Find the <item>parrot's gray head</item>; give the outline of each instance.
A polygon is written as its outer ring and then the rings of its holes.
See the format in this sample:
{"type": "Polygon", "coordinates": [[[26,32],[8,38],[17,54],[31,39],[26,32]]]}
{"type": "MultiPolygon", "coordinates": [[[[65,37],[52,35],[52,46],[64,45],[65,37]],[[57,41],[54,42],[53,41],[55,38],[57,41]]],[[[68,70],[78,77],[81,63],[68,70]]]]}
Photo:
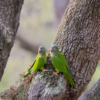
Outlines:
{"type": "Polygon", "coordinates": [[[45,48],[42,46],[40,46],[38,50],[38,53],[41,54],[45,54],[46,52],[45,48]]]}
{"type": "Polygon", "coordinates": [[[55,45],[51,45],[50,48],[50,52],[54,54],[57,54],[59,51],[58,47],[55,45]]]}

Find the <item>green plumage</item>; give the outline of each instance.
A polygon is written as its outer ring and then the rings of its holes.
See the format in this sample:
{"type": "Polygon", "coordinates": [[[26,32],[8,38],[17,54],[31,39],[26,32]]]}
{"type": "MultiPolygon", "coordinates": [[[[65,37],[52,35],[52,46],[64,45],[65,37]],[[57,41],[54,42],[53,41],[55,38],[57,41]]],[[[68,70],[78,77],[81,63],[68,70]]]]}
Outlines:
{"type": "Polygon", "coordinates": [[[50,47],[52,48],[50,50],[51,60],[53,65],[56,69],[57,73],[62,72],[63,72],[64,75],[67,81],[70,85],[75,87],[76,89],[75,83],[73,81],[71,76],[73,75],[69,72],[69,67],[64,57],[59,51],[58,47],[54,45],[50,47]]]}
{"type": "Polygon", "coordinates": [[[22,76],[19,80],[20,80],[25,77],[31,74],[32,73],[33,73],[40,69],[41,70],[45,69],[44,68],[44,65],[47,59],[46,54],[45,48],[41,46],[40,45],[39,50],[41,49],[41,51],[38,51],[38,54],[35,59],[31,67],[28,71],[29,72],[25,73],[26,74],[22,76]]]}

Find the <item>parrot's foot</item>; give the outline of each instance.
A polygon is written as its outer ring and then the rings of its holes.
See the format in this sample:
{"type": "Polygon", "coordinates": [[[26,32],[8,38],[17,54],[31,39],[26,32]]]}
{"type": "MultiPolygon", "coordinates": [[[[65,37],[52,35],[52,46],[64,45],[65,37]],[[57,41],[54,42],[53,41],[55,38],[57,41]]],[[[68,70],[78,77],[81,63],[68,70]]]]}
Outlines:
{"type": "Polygon", "coordinates": [[[30,83],[32,79],[36,72],[35,72],[30,75],[24,78],[24,80],[28,85],[29,81],[30,83]]]}
{"type": "Polygon", "coordinates": [[[56,75],[59,76],[57,72],[52,72],[56,75]]]}
{"type": "Polygon", "coordinates": [[[33,74],[32,72],[32,78],[34,76],[36,72],[34,72],[33,74]]]}
{"type": "Polygon", "coordinates": [[[43,69],[43,73],[44,72],[50,71],[47,69],[43,69]]]}
{"type": "Polygon", "coordinates": [[[30,83],[32,79],[36,72],[33,73],[24,78],[24,80],[28,85],[29,81],[30,83]]]}

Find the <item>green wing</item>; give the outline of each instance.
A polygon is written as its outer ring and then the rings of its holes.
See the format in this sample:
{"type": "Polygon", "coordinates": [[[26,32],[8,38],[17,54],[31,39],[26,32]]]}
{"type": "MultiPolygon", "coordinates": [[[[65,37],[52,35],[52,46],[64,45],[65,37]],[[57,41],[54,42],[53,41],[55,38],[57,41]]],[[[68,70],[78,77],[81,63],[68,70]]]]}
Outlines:
{"type": "Polygon", "coordinates": [[[62,60],[57,57],[53,57],[52,60],[52,62],[53,66],[57,69],[58,73],[59,71],[64,73],[69,74],[69,72],[68,72],[66,67],[64,63],[63,64],[62,60]]]}
{"type": "Polygon", "coordinates": [[[33,71],[34,72],[38,70],[38,69],[42,69],[43,66],[44,68],[45,61],[44,57],[37,55],[31,67],[30,66],[29,72],[33,71]]]}
{"type": "Polygon", "coordinates": [[[38,60],[38,55],[37,55],[33,63],[29,69],[28,71],[32,70],[31,69],[34,65],[36,61],[37,58],[38,60]]]}
{"type": "Polygon", "coordinates": [[[58,73],[60,71],[61,73],[62,71],[67,81],[70,85],[75,87],[76,88],[75,84],[72,79],[71,74],[68,70],[67,72],[67,69],[65,65],[62,61],[62,60],[57,57],[53,57],[52,59],[52,63],[53,65],[57,70],[58,73]]]}
{"type": "Polygon", "coordinates": [[[34,65],[31,69],[31,72],[33,69],[33,72],[37,71],[39,69],[43,70],[45,62],[45,58],[43,57],[38,57],[36,60],[34,65]]]}
{"type": "Polygon", "coordinates": [[[60,52],[59,54],[60,58],[63,62],[68,70],[69,70],[69,66],[68,66],[67,62],[64,57],[60,52]]]}
{"type": "Polygon", "coordinates": [[[25,77],[38,70],[39,69],[43,70],[45,61],[44,57],[39,57],[39,55],[37,55],[32,65],[28,71],[29,72],[25,73],[26,74],[22,76],[19,80],[20,80],[24,77],[25,77]]]}

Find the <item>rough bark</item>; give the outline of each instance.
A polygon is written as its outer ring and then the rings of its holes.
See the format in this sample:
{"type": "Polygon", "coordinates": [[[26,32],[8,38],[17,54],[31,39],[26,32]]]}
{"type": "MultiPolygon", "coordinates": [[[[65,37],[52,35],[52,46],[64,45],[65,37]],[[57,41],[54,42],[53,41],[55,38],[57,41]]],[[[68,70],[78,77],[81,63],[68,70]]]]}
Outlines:
{"type": "Polygon", "coordinates": [[[75,89],[69,86],[66,81],[62,75],[58,77],[54,76],[48,72],[49,73],[45,76],[40,75],[38,76],[37,74],[33,81],[30,88],[29,87],[28,98],[30,100],[73,100],[77,100],[78,98],[84,90],[91,79],[92,75],[93,75],[97,65],[98,61],[100,58],[100,13],[100,0],[71,0],[69,5],[66,10],[60,24],[56,35],[52,43],[58,46],[61,52],[65,57],[69,65],[71,72],[74,76],[73,78],[76,85],[77,89],[75,89]]]}
{"type": "MultiPolygon", "coordinates": [[[[29,100],[77,100],[78,98],[84,90],[91,79],[92,75],[93,75],[97,65],[98,61],[100,58],[100,0],[71,0],[69,5],[66,10],[60,24],[56,35],[52,43],[53,44],[57,45],[62,54],[65,56],[66,60],[67,61],[70,68],[71,72],[74,76],[73,75],[73,79],[76,85],[77,89],[74,88],[69,85],[62,74],[59,75],[59,77],[53,74],[54,69],[51,63],[47,63],[46,66],[50,71],[48,72],[42,73],[44,72],[38,72],[33,78],[33,80],[30,85],[28,89],[27,87],[27,91],[25,90],[26,88],[21,91],[21,93],[17,92],[19,97],[23,98],[23,95],[20,94],[23,93],[24,93],[26,97],[24,97],[24,99],[29,100]]],[[[20,100],[22,99],[17,99],[20,100]]]]}
{"type": "Polygon", "coordinates": [[[21,9],[22,8],[23,0],[0,0],[0,81],[4,72],[5,67],[9,56],[10,54],[11,49],[13,45],[16,33],[19,25],[19,21],[21,9]]]}
{"type": "Polygon", "coordinates": [[[71,90],[65,92],[66,95],[71,94],[63,100],[76,100],[81,94],[84,90],[91,79],[92,75],[93,75],[97,65],[98,61],[100,58],[100,20],[100,1],[98,0],[71,0],[67,10],[65,11],[64,16],[59,26],[57,34],[54,39],[53,44],[57,45],[60,49],[60,51],[64,54],[69,65],[72,73],[74,74],[74,76],[73,78],[75,82],[77,87],[77,91],[74,92],[72,88],[71,90]],[[70,92],[72,89],[73,93],[70,92]]]}
{"type": "Polygon", "coordinates": [[[100,78],[95,84],[88,92],[84,97],[82,100],[100,100],[100,78]]]}

